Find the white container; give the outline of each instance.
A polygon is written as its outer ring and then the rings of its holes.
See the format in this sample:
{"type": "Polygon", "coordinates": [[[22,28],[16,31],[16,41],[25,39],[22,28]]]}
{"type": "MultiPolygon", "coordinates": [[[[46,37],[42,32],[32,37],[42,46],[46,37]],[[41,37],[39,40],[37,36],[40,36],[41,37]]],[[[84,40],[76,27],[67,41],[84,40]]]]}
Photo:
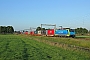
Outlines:
{"type": "Polygon", "coordinates": [[[41,30],[40,31],[39,29],[38,34],[41,34],[41,30]]]}

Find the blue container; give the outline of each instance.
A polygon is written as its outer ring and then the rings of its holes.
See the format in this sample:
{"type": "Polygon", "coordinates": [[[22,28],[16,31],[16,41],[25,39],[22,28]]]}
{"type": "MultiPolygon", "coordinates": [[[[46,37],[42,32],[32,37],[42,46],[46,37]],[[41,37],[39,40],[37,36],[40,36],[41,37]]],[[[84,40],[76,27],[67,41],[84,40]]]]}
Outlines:
{"type": "Polygon", "coordinates": [[[68,34],[68,30],[55,30],[55,35],[64,36],[68,34]]]}

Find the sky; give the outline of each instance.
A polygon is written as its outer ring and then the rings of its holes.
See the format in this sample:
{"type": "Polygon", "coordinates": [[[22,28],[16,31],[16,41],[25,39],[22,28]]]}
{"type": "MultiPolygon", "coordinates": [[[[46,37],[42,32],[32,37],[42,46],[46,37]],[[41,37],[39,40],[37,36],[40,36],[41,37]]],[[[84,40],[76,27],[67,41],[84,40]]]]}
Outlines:
{"type": "Polygon", "coordinates": [[[35,28],[41,25],[42,24],[56,24],[57,27],[60,26],[66,27],[75,28],[81,27],[86,28],[90,30],[90,23],[89,25],[90,21],[90,0],[0,0],[0,26],[13,26],[15,30],[30,29],[28,28],[33,27],[35,28]]]}

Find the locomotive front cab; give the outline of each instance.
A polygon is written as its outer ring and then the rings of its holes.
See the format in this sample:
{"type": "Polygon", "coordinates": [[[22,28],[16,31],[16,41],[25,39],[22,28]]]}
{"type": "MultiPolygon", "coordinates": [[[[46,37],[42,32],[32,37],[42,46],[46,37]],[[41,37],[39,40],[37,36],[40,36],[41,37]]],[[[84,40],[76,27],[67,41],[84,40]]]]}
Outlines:
{"type": "Polygon", "coordinates": [[[70,29],[70,37],[73,37],[74,39],[75,35],[75,29],[70,29]]]}
{"type": "Polygon", "coordinates": [[[67,31],[67,37],[71,36],[70,35],[70,29],[66,29],[67,31]]]}
{"type": "Polygon", "coordinates": [[[68,32],[67,36],[70,37],[74,38],[75,36],[75,29],[66,28],[68,29],[66,29],[68,32]]]}

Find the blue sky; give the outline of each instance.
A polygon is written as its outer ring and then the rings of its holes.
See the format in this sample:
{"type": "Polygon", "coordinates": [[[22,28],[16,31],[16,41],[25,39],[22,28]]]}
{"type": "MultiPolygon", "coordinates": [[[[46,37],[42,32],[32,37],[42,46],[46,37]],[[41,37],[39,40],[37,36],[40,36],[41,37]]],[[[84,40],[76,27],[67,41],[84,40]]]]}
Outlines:
{"type": "Polygon", "coordinates": [[[0,0],[0,25],[8,26],[9,25],[13,26],[15,30],[29,29],[30,27],[34,27],[41,26],[39,25],[43,23],[48,24],[56,24],[58,28],[58,26],[68,27],[75,28],[80,27],[84,27],[88,29],[90,29],[89,22],[90,24],[90,0],[0,0]]]}

